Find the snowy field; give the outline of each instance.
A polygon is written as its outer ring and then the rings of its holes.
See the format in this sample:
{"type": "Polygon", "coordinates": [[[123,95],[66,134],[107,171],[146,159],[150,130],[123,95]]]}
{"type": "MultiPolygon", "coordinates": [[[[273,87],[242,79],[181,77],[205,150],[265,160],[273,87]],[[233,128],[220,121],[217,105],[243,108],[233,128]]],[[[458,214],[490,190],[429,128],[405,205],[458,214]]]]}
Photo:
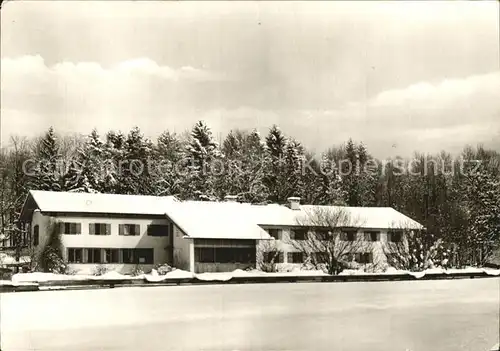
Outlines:
{"type": "Polygon", "coordinates": [[[499,313],[500,279],[489,279],[361,283],[316,283],[186,286],[13,293],[1,295],[1,350],[65,351],[70,350],[260,350],[425,351],[478,351],[487,350],[499,341],[499,313]]]}

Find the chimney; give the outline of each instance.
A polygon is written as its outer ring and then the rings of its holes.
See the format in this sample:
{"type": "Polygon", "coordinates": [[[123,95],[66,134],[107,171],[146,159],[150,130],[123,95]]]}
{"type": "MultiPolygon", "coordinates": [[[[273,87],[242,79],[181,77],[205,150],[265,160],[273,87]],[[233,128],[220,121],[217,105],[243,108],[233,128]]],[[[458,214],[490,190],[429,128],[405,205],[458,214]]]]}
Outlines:
{"type": "Polygon", "coordinates": [[[224,197],[225,201],[226,202],[237,202],[238,196],[236,195],[227,195],[224,197]]]}
{"type": "Polygon", "coordinates": [[[289,207],[293,210],[300,210],[300,197],[289,197],[287,199],[289,203],[289,207]]]}

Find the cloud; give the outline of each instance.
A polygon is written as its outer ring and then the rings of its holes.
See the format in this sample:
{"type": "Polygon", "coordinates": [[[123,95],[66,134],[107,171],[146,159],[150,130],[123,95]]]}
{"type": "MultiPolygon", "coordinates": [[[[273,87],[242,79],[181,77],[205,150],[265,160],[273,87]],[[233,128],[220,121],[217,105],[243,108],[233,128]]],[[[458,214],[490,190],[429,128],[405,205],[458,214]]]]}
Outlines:
{"type": "MultiPolygon", "coordinates": [[[[228,84],[234,79],[224,74],[201,68],[187,66],[175,68],[159,64],[148,58],[130,59],[107,67],[95,62],[61,62],[48,66],[40,55],[13,58],[3,58],[1,64],[1,80],[2,108],[28,111],[39,114],[59,114],[68,117],[72,115],[112,113],[143,113],[149,107],[155,109],[162,108],[169,110],[169,105],[180,106],[190,106],[205,103],[210,93],[203,93],[201,89],[209,85],[228,84]]],[[[213,94],[217,89],[210,89],[213,94]]]]}
{"type": "Polygon", "coordinates": [[[309,120],[313,124],[321,126],[320,131],[313,131],[308,137],[308,142],[325,147],[332,144],[332,140],[343,141],[350,137],[365,142],[377,155],[398,154],[409,154],[416,150],[431,152],[447,149],[452,152],[457,152],[466,144],[484,143],[497,146],[500,139],[500,100],[497,95],[500,90],[500,70],[486,74],[445,80],[438,82],[422,82],[413,84],[403,89],[387,90],[365,101],[355,101],[337,109],[319,111],[309,110],[301,111],[302,121],[309,120]]]}
{"type": "Polygon", "coordinates": [[[444,149],[457,153],[465,144],[483,143],[497,146],[500,139],[500,70],[486,74],[451,78],[442,80],[417,82],[401,89],[391,89],[367,98],[359,97],[348,103],[338,102],[334,108],[322,108],[321,87],[302,87],[310,94],[318,93],[318,104],[311,104],[309,108],[299,109],[292,103],[277,99],[287,88],[286,81],[269,87],[226,75],[199,67],[172,67],[161,65],[148,58],[131,59],[107,67],[94,62],[62,62],[48,66],[41,56],[24,56],[15,59],[9,58],[2,59],[1,71],[2,115],[2,133],[4,140],[11,134],[31,135],[40,133],[51,124],[62,132],[89,132],[94,126],[103,132],[112,129],[128,130],[136,124],[149,136],[154,137],[164,130],[181,132],[191,127],[197,120],[205,119],[216,135],[223,135],[231,129],[251,129],[256,127],[263,133],[273,124],[278,124],[287,134],[295,137],[308,147],[320,151],[343,142],[349,138],[364,142],[372,153],[380,157],[397,154],[407,155],[416,150],[432,152],[444,149]],[[279,104],[266,104],[266,98],[283,102],[279,104]]]}
{"type": "MultiPolygon", "coordinates": [[[[151,93],[151,91],[143,91],[151,85],[166,85],[174,83],[181,83],[216,81],[228,79],[222,75],[199,68],[187,67],[174,68],[160,65],[148,58],[133,59],[118,63],[109,67],[104,67],[94,62],[60,62],[48,67],[40,55],[35,56],[24,56],[17,58],[3,58],[1,62],[1,78],[2,94],[6,94],[5,103],[9,104],[24,103],[15,99],[16,94],[37,96],[50,94],[70,101],[75,99],[81,100],[82,96],[89,100],[95,98],[99,100],[130,98],[151,93]]],[[[14,108],[19,106],[9,106],[14,108]]]]}

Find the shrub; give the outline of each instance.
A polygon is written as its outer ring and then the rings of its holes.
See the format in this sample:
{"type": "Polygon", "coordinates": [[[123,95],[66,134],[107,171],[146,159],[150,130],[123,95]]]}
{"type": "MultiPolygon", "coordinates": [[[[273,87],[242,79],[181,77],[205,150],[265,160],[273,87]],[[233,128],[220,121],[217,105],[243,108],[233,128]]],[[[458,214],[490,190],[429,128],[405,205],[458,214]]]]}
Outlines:
{"type": "Polygon", "coordinates": [[[95,276],[99,276],[103,275],[109,271],[110,269],[106,265],[100,264],[98,265],[96,265],[93,271],[93,275],[95,276]]]}
{"type": "Polygon", "coordinates": [[[135,276],[139,276],[144,274],[144,271],[141,266],[142,265],[136,264],[133,269],[131,273],[131,275],[135,277],[135,276]]]}
{"type": "Polygon", "coordinates": [[[69,265],[66,269],[65,274],[68,275],[76,275],[78,271],[75,269],[69,267],[69,265]]]}
{"type": "Polygon", "coordinates": [[[49,272],[53,273],[64,274],[67,269],[67,265],[63,258],[62,252],[62,248],[61,235],[58,229],[58,222],[52,222],[48,224],[48,233],[49,237],[45,246],[40,256],[40,261],[38,265],[44,272],[49,272]]]}
{"type": "Polygon", "coordinates": [[[161,264],[155,265],[154,269],[157,271],[158,275],[165,275],[170,272],[174,270],[174,268],[169,265],[165,263],[166,264],[161,264]]]}

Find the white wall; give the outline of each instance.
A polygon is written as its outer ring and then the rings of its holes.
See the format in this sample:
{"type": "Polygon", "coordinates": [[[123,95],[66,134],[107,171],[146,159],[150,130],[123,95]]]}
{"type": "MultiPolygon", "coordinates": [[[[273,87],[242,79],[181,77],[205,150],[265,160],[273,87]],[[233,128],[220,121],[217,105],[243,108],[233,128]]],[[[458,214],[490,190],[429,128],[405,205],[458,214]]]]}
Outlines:
{"type": "Polygon", "coordinates": [[[48,239],[48,234],[49,226],[51,219],[50,217],[42,215],[39,210],[34,210],[30,229],[31,231],[31,236],[33,241],[33,235],[36,225],[40,226],[39,227],[39,244],[34,248],[35,254],[35,258],[38,259],[48,239]]]}
{"type": "Polygon", "coordinates": [[[185,234],[174,224],[173,242],[174,252],[173,263],[176,268],[189,271],[194,272],[195,269],[194,264],[194,244],[192,239],[184,238],[185,234]]]}
{"type": "MultiPolygon", "coordinates": [[[[48,236],[48,225],[50,221],[75,222],[81,224],[81,234],[72,235],[62,234],[61,239],[64,247],[63,254],[64,259],[67,260],[67,248],[152,248],[154,251],[154,264],[168,263],[172,263],[171,233],[168,237],[158,237],[148,236],[146,231],[149,224],[159,224],[168,225],[169,221],[165,219],[129,218],[109,218],[99,217],[95,218],[89,217],[69,216],[51,217],[42,215],[39,211],[35,211],[32,220],[32,225],[31,230],[33,231],[36,224],[40,225],[39,230],[40,244],[36,250],[40,252],[46,243],[48,236]],[[109,223],[111,226],[111,235],[89,235],[89,223],[109,223]],[[119,224],[136,224],[140,225],[140,235],[134,236],[127,236],[119,235],[119,224]]],[[[70,264],[70,268],[85,274],[92,273],[97,264],[87,263],[89,264],[70,264]]],[[[119,272],[124,273],[128,273],[136,266],[132,264],[105,264],[108,268],[115,269],[119,272]]],[[[154,266],[141,264],[141,268],[149,270],[154,266]]]]}

